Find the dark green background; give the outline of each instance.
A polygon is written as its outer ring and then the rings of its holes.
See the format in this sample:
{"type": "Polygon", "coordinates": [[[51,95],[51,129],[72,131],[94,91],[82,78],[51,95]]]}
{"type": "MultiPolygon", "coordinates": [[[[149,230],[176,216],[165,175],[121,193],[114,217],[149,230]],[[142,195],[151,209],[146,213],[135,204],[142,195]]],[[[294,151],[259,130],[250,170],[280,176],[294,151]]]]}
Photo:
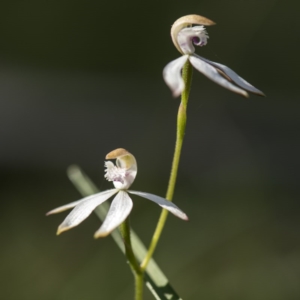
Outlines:
{"type": "MultiPolygon", "coordinates": [[[[155,257],[177,291],[184,300],[261,300],[287,300],[300,298],[299,145],[299,59],[300,47],[299,20],[300,2],[288,0],[134,1],[11,1],[0,3],[0,129],[1,197],[0,298],[10,300],[65,300],[132,299],[133,280],[124,258],[110,237],[95,241],[92,237],[101,222],[93,215],[75,229],[56,238],[54,233],[66,214],[45,218],[45,212],[57,206],[79,199],[79,195],[68,180],[64,171],[70,164],[77,163],[91,176],[101,189],[111,188],[111,184],[103,180],[103,163],[105,155],[115,148],[124,147],[136,156],[140,170],[132,189],[165,195],[174,145],[176,116],[179,99],[173,99],[161,76],[163,66],[180,55],[170,41],[170,26],[177,18],[192,13],[204,15],[218,24],[208,29],[210,37],[208,46],[197,49],[197,53],[207,58],[227,65],[266,94],[267,98],[252,96],[248,101],[216,85],[195,72],[189,106],[187,130],[174,201],[191,217],[188,223],[170,216],[155,257]]],[[[151,203],[136,197],[131,220],[134,228],[147,245],[161,210],[151,203]]],[[[153,299],[147,290],[144,299],[153,299]]]]}

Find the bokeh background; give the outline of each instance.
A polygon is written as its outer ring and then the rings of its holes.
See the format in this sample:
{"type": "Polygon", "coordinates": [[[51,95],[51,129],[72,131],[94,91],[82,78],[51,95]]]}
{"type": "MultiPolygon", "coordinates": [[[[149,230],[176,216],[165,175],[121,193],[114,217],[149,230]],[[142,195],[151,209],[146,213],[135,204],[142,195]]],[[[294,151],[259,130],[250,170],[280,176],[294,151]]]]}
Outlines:
{"type": "MultiPolygon", "coordinates": [[[[75,163],[81,166],[101,189],[111,188],[111,184],[103,180],[103,161],[108,152],[119,147],[126,148],[136,156],[140,170],[132,188],[164,196],[166,190],[174,145],[176,116],[179,99],[173,99],[162,79],[162,69],[170,61],[179,56],[169,37],[170,25],[179,17],[192,13],[204,15],[218,24],[208,29],[210,38],[207,46],[197,50],[197,54],[229,66],[252,84],[266,93],[266,98],[252,96],[247,100],[216,85],[195,72],[189,106],[187,130],[174,201],[190,216],[190,222],[186,223],[170,215],[155,258],[182,299],[224,300],[228,299],[287,300],[300,298],[299,145],[299,66],[300,41],[299,26],[300,1],[294,0],[245,0],[127,1],[11,0],[0,3],[0,130],[1,196],[0,299],[11,300],[64,300],[133,299],[133,278],[123,256],[110,237],[94,241],[93,234],[101,224],[94,214],[75,229],[56,237],[55,232],[66,213],[45,218],[45,212],[60,205],[77,200],[80,196],[66,176],[66,167],[75,163]]],[[[157,206],[136,197],[131,219],[132,225],[147,245],[161,211],[157,206]]],[[[145,299],[154,299],[145,289],[145,299]]]]}

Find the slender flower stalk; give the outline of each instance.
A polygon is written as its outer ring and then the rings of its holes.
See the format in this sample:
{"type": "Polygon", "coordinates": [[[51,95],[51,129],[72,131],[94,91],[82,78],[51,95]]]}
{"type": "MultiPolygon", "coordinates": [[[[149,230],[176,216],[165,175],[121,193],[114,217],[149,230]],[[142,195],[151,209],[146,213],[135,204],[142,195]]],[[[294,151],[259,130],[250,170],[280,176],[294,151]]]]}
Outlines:
{"type": "MultiPolygon", "coordinates": [[[[176,182],[181,153],[186,127],[187,116],[186,111],[190,92],[192,77],[192,72],[193,70],[191,65],[188,60],[184,66],[182,76],[184,83],[184,89],[181,96],[181,101],[178,112],[177,119],[177,128],[176,141],[173,159],[171,171],[166,197],[167,200],[172,201],[174,193],[176,182]]],[[[161,213],[147,253],[141,265],[141,269],[145,270],[155,250],[161,235],[168,216],[168,211],[164,209],[161,213]]]]}

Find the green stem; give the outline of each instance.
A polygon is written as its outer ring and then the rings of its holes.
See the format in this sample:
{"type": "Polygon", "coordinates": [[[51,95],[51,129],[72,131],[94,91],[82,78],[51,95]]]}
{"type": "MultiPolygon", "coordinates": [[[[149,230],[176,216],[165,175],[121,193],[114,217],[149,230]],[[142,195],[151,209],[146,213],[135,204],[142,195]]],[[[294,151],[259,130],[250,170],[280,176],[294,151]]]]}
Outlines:
{"type": "Polygon", "coordinates": [[[135,300],[142,300],[143,298],[143,271],[139,265],[133,252],[131,242],[130,233],[129,216],[120,226],[121,235],[122,235],[124,241],[125,249],[125,253],[131,268],[134,274],[135,282],[135,300]]]}
{"type": "MultiPolygon", "coordinates": [[[[172,201],[174,193],[176,182],[181,152],[186,126],[186,113],[189,96],[190,92],[192,77],[192,67],[188,59],[183,68],[182,75],[185,84],[185,88],[181,96],[181,101],[178,112],[177,121],[177,128],[176,141],[173,160],[172,166],[166,197],[167,200],[172,201]]],[[[147,253],[141,265],[141,269],[145,270],[154,252],[164,227],[168,214],[167,210],[163,209],[160,216],[147,253]]]]}
{"type": "Polygon", "coordinates": [[[143,273],[141,274],[135,274],[135,300],[142,300],[143,298],[143,290],[144,284],[143,277],[143,273]]]}

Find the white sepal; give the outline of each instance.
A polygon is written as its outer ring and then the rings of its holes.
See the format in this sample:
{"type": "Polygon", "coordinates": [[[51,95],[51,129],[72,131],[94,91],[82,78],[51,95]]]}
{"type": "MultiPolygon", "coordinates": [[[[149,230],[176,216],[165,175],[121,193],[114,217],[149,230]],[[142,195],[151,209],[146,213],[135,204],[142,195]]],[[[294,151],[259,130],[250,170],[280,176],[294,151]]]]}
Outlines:
{"type": "Polygon", "coordinates": [[[107,236],[109,234],[122,223],[123,223],[131,211],[133,206],[132,200],[131,199],[127,193],[127,192],[121,190],[112,201],[110,208],[106,217],[102,225],[99,230],[95,233],[94,237],[96,238],[103,237],[107,236]]]}
{"type": "Polygon", "coordinates": [[[112,189],[97,194],[92,196],[87,197],[81,200],[78,205],[75,206],[75,207],[65,219],[58,228],[57,233],[58,234],[65,231],[70,229],[78,225],[90,215],[95,208],[107,200],[112,196],[118,192],[118,190],[116,189],[112,189]]]}
{"type": "Polygon", "coordinates": [[[208,63],[216,68],[221,71],[221,75],[223,73],[227,76],[236,84],[240,87],[248,91],[258,95],[265,96],[264,93],[259,90],[249,83],[228,67],[219,63],[214,62],[202,57],[195,54],[194,56],[195,56],[204,61],[208,63]]]}
{"type": "Polygon", "coordinates": [[[172,61],[168,64],[166,66],[163,71],[163,77],[167,85],[168,85],[172,92],[174,97],[178,97],[182,92],[184,89],[185,85],[181,75],[181,71],[189,56],[188,55],[184,55],[179,58],[172,61]]]}
{"type": "Polygon", "coordinates": [[[134,194],[152,201],[159,205],[160,206],[166,209],[176,216],[184,220],[188,220],[188,218],[186,214],[181,210],[173,203],[169,201],[164,198],[160,197],[156,195],[144,192],[128,190],[129,193],[134,194]]]}
{"type": "MultiPolygon", "coordinates": [[[[84,200],[82,198],[81,200],[75,201],[70,203],[56,208],[46,213],[46,216],[59,213],[69,209],[73,208],[81,202],[84,200]]],[[[92,195],[95,196],[97,195],[92,195]]]]}
{"type": "Polygon", "coordinates": [[[229,81],[227,79],[220,75],[216,68],[200,58],[201,57],[193,55],[189,57],[189,59],[192,65],[200,72],[213,81],[227,89],[239,94],[247,98],[249,97],[248,93],[242,89],[236,86],[229,81]]]}

